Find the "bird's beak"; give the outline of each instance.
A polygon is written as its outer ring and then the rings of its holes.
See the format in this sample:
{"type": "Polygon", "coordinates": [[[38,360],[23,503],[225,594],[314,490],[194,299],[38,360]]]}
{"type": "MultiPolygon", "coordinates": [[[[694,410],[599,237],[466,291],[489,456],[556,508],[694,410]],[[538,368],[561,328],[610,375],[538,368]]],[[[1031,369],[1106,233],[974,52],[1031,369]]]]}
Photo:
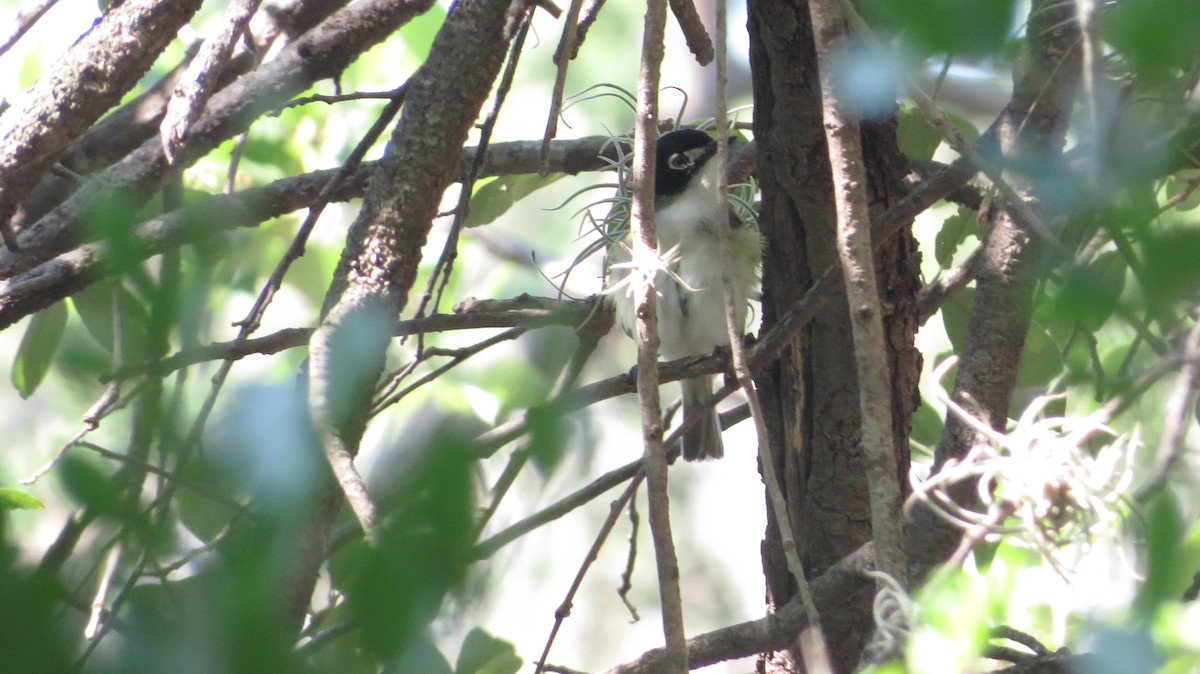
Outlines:
{"type": "MultiPolygon", "coordinates": [[[[717,153],[719,143],[717,138],[713,138],[709,144],[703,147],[703,151],[697,159],[696,163],[701,166],[717,153]]],[[[733,136],[728,136],[728,147],[731,149],[736,142],[740,142],[738,138],[733,136]]]]}

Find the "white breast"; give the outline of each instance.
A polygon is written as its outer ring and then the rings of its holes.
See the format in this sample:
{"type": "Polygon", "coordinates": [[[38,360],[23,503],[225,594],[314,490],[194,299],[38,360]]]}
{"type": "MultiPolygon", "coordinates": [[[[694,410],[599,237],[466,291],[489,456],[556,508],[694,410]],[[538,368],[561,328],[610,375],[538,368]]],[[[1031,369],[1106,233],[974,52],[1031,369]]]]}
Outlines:
{"type": "MultiPolygon", "coordinates": [[[[658,208],[655,217],[660,256],[677,247],[673,272],[683,282],[682,286],[669,275],[661,272],[656,276],[658,324],[661,356],[668,360],[712,353],[717,347],[729,344],[725,315],[722,272],[724,260],[717,220],[716,176],[717,162],[710,162],[684,193],[658,208]]],[[[747,301],[757,284],[758,232],[753,227],[734,229],[735,248],[749,248],[752,258],[732,275],[739,312],[738,323],[744,327],[747,301]]],[[[633,302],[629,295],[620,289],[614,296],[618,319],[625,330],[631,334],[634,326],[633,302]]],[[[626,269],[613,269],[613,283],[617,283],[629,273],[626,269]]],[[[621,251],[616,254],[616,262],[628,262],[628,253],[621,251]]]]}

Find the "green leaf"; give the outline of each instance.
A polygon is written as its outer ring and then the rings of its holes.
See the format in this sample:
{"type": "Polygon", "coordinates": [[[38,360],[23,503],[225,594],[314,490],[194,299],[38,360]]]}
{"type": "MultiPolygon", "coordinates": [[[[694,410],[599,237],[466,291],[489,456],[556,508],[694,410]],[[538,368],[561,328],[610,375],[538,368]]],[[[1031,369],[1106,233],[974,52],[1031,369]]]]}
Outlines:
{"type": "Polygon", "coordinates": [[[522,659],[514,653],[505,655],[498,656],[476,670],[477,674],[516,674],[524,664],[522,659]]]}
{"type": "Polygon", "coordinates": [[[1176,226],[1157,233],[1145,239],[1143,243],[1143,264],[1144,272],[1141,276],[1146,297],[1156,308],[1161,310],[1178,301],[1188,301],[1200,287],[1200,266],[1195,263],[1200,257],[1200,228],[1192,226],[1176,226]]]}
{"type": "Polygon", "coordinates": [[[45,504],[35,497],[25,492],[8,488],[0,488],[0,511],[9,510],[28,510],[41,509],[45,508],[45,504]]]}
{"type": "Polygon", "coordinates": [[[973,143],[979,138],[981,134],[974,124],[964,117],[953,112],[943,111],[943,113],[946,117],[959,131],[967,143],[973,143]]]}
{"type": "Polygon", "coordinates": [[[951,266],[956,251],[970,233],[974,233],[976,229],[976,217],[974,213],[967,209],[960,207],[956,213],[945,220],[935,239],[935,258],[941,268],[947,268],[951,266]]]}
{"type": "Polygon", "coordinates": [[[500,177],[486,183],[476,189],[470,202],[470,212],[465,223],[468,228],[491,223],[506,213],[514,204],[535,191],[549,185],[566,176],[562,173],[553,173],[544,177],[536,174],[526,174],[500,177]]]}
{"type": "MultiPolygon", "coordinates": [[[[410,673],[431,674],[453,674],[449,662],[438,649],[433,640],[426,630],[403,646],[399,658],[383,670],[383,674],[406,674],[410,673]]],[[[336,668],[325,670],[340,672],[344,671],[340,664],[336,668]]],[[[365,671],[373,672],[377,669],[370,669],[365,671]]]]}
{"type": "Polygon", "coordinates": [[[914,107],[905,105],[901,110],[898,121],[897,138],[901,150],[907,156],[920,159],[930,159],[942,141],[942,135],[930,125],[920,111],[914,107]]]}
{"type": "Polygon", "coordinates": [[[4,671],[26,674],[53,674],[72,670],[73,654],[78,652],[77,643],[64,627],[62,603],[65,592],[70,592],[59,578],[52,574],[25,569],[15,563],[18,556],[15,550],[6,543],[0,547],[0,598],[0,624],[4,629],[0,639],[3,655],[4,671]]]}
{"type": "Polygon", "coordinates": [[[524,661],[516,655],[515,647],[510,642],[497,638],[481,628],[476,627],[465,637],[455,667],[455,674],[515,674],[521,667],[524,661]]]}
{"type": "Polygon", "coordinates": [[[964,288],[963,290],[947,300],[942,306],[941,311],[944,328],[953,346],[956,353],[961,353],[966,334],[971,308],[973,306],[974,288],[964,288]]]}
{"type": "Polygon", "coordinates": [[[569,446],[568,440],[571,430],[563,410],[556,405],[531,407],[526,418],[530,440],[529,451],[535,466],[544,477],[552,474],[560,462],[569,446]]]}
{"type": "MultiPolygon", "coordinates": [[[[1061,349],[1045,328],[1033,322],[1028,331],[1017,375],[1017,386],[1039,388],[1047,384],[1062,372],[1063,362],[1061,349]]],[[[1019,410],[1013,410],[1014,413],[1019,414],[1019,410]]]]}
{"type": "Polygon", "coordinates": [[[1115,251],[1107,251],[1098,255],[1086,267],[1070,269],[1056,302],[1059,315],[1073,318],[1089,331],[1096,331],[1106,322],[1116,308],[1125,285],[1127,265],[1123,256],[1115,251]]]}
{"type": "Polygon", "coordinates": [[[111,281],[94,284],[71,298],[72,304],[88,332],[110,355],[113,350],[114,336],[114,304],[119,307],[119,318],[122,328],[122,353],[125,363],[140,362],[146,353],[149,322],[148,314],[143,304],[126,289],[111,281]]]}
{"type": "MultiPolygon", "coordinates": [[[[929,450],[937,445],[944,429],[944,421],[931,404],[923,400],[914,413],[912,419],[912,430],[910,434],[910,441],[918,446],[913,448],[914,454],[918,452],[918,447],[929,450]]],[[[932,457],[931,451],[927,456],[932,457]]]]}
{"type": "Polygon", "coordinates": [[[1175,78],[1179,72],[1188,72],[1193,66],[1196,45],[1200,38],[1200,4],[1192,0],[1143,0],[1132,3],[1115,3],[1106,11],[1097,14],[1101,19],[1101,35],[1105,42],[1113,46],[1139,74],[1154,79],[1175,78]]]}
{"type": "Polygon", "coordinates": [[[20,91],[26,90],[33,86],[45,71],[48,64],[45,55],[46,48],[40,42],[33,42],[18,67],[18,86],[20,91]]]}
{"type": "Polygon", "coordinates": [[[341,572],[331,564],[331,576],[345,593],[348,612],[360,625],[364,651],[382,661],[391,661],[410,640],[422,632],[437,615],[446,595],[463,582],[474,555],[477,507],[474,495],[474,458],[469,451],[469,436],[460,428],[441,428],[427,446],[409,448],[402,482],[388,498],[393,514],[384,521],[377,547],[359,546],[357,551],[345,550],[360,558],[341,560],[341,572]]]}
{"type": "Polygon", "coordinates": [[[116,514],[122,509],[121,491],[113,479],[90,460],[81,457],[76,453],[69,453],[62,462],[58,474],[66,491],[71,495],[76,502],[96,512],[106,514],[116,514]]]}
{"type": "MultiPolygon", "coordinates": [[[[210,544],[236,515],[228,505],[217,502],[206,493],[183,487],[175,496],[175,503],[179,516],[179,522],[200,540],[210,544]]],[[[243,490],[237,482],[237,478],[222,468],[227,468],[205,455],[180,468],[177,474],[191,484],[203,485],[208,492],[238,497],[243,490]]]]}
{"type": "Polygon", "coordinates": [[[13,384],[22,398],[29,398],[44,379],[62,338],[67,319],[67,309],[63,302],[58,302],[35,314],[21,340],[13,366],[12,375],[13,384]]]}
{"type": "Polygon", "coordinates": [[[985,539],[977,543],[972,550],[976,566],[982,573],[986,573],[995,558],[999,546],[998,542],[989,541],[985,539]]]}
{"type": "Polygon", "coordinates": [[[914,626],[909,648],[904,649],[910,672],[929,672],[928,662],[935,661],[942,665],[935,671],[954,672],[974,671],[977,667],[972,666],[980,649],[986,642],[989,617],[989,594],[994,591],[991,586],[999,581],[994,577],[989,577],[986,582],[978,582],[957,569],[949,573],[937,574],[920,591],[917,598],[922,609],[920,619],[914,626]]]}
{"type": "Polygon", "coordinates": [[[287,144],[282,144],[272,139],[252,134],[242,146],[242,155],[244,160],[279,170],[279,176],[294,175],[305,172],[303,163],[291,150],[291,146],[287,144]]]}
{"type": "Polygon", "coordinates": [[[874,17],[882,18],[894,28],[904,32],[907,45],[915,48],[924,54],[945,53],[957,55],[978,56],[993,54],[1004,44],[1013,21],[1015,0],[922,0],[918,2],[911,0],[871,0],[866,6],[874,17]]]}
{"type": "Polygon", "coordinates": [[[1186,584],[1178,582],[1189,574],[1178,567],[1178,555],[1184,531],[1178,505],[1169,490],[1163,490],[1151,502],[1145,513],[1145,548],[1147,556],[1144,581],[1134,602],[1134,611],[1143,618],[1152,617],[1162,603],[1177,600],[1186,584]]]}

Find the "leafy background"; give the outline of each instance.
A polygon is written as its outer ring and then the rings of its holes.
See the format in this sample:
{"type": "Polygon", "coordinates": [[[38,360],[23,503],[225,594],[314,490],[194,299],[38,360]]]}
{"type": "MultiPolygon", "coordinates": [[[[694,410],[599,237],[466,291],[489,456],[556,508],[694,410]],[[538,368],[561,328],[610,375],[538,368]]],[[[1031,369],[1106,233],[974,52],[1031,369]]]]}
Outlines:
{"type": "MultiPolygon", "coordinates": [[[[327,584],[342,598],[331,618],[357,621],[364,629],[295,654],[265,614],[261,560],[281,553],[314,471],[288,450],[311,440],[299,429],[295,377],[304,354],[299,350],[241,360],[207,430],[204,455],[179,474],[176,507],[164,521],[127,502],[111,480],[119,464],[83,446],[34,484],[18,486],[82,429],[80,416],[103,390],[96,380],[113,368],[113,297],[127,326],[120,347],[125,362],[138,362],[156,333],[169,332],[176,346],[226,340],[290,241],[299,219],[292,215],[185,249],[177,314],[166,327],[151,309],[157,281],[153,264],[92,288],[0,334],[0,367],[12,385],[0,392],[7,451],[0,455],[0,528],[0,659],[6,671],[61,672],[87,652],[85,671],[365,671],[510,672],[538,657],[560,601],[608,507],[606,498],[526,536],[482,563],[472,558],[473,514],[505,466],[505,456],[470,462],[458,450],[474,432],[544,401],[574,342],[568,329],[536,331],[472,359],[383,412],[366,437],[362,462],[372,485],[393,493],[402,516],[375,551],[351,541],[331,559],[327,584]],[[255,503],[269,525],[253,540],[233,541],[220,569],[202,554],[161,580],[149,575],[122,595],[122,638],[81,643],[86,610],[64,607],[60,597],[90,598],[111,542],[119,538],[175,558],[217,535],[239,508],[228,501],[255,503]],[[100,518],[55,583],[33,573],[66,518],[84,504],[100,518]]],[[[1114,248],[1073,269],[1049,274],[1040,285],[1012,416],[1050,390],[1054,414],[1087,415],[1117,394],[1133,396],[1115,430],[1139,434],[1144,448],[1157,448],[1169,379],[1140,392],[1129,389],[1132,376],[1160,362],[1153,346],[1174,339],[1200,284],[1195,169],[1171,170],[1153,143],[1195,117],[1195,96],[1183,90],[1194,73],[1200,9],[1186,0],[1114,5],[1100,29],[1111,52],[1105,66],[1135,77],[1139,106],[1118,109],[1107,91],[1093,92],[1096,107],[1116,130],[1095,174],[1112,185],[1112,200],[1072,210],[1072,219],[1110,221],[1134,243],[1141,266],[1114,248]]],[[[1118,504],[1122,517],[1060,553],[1070,572],[1065,578],[1029,548],[1009,539],[986,547],[961,573],[942,576],[925,589],[908,661],[884,671],[957,672],[975,669],[990,624],[1009,624],[1055,645],[1101,653],[1113,671],[1193,671],[1200,663],[1196,607],[1176,601],[1200,566],[1195,469],[1191,456],[1179,468],[1174,489],[1141,508],[1118,504]]],[[[675,466],[671,485],[690,634],[757,617],[763,610],[758,544],[765,524],[750,429],[738,427],[727,436],[730,457],[718,464],[675,466]]],[[[469,296],[547,295],[583,246],[577,211],[596,195],[576,193],[608,177],[593,175],[485,180],[475,187],[474,216],[441,309],[469,296]]],[[[1014,2],[877,2],[863,6],[870,19],[905,32],[910,72],[931,84],[949,53],[955,56],[940,94],[970,140],[997,112],[1021,34],[1024,6],[1014,2]]],[[[495,531],[640,454],[634,402],[620,399],[595,406],[554,426],[536,470],[523,472],[489,526],[495,531]]],[[[632,624],[614,589],[626,561],[624,521],[593,568],[550,658],[594,671],[658,645],[657,591],[644,553],[630,595],[642,619],[632,624]]],[[[304,105],[256,122],[240,152],[237,188],[340,164],[384,104],[376,101],[304,105]]],[[[608,6],[568,79],[567,91],[582,96],[565,114],[564,136],[625,133],[632,115],[617,98],[589,95],[592,85],[633,83],[642,9],[634,3],[608,6]]],[[[332,206],[266,319],[262,332],[314,323],[356,203],[332,206]]],[[[62,0],[36,31],[0,59],[0,92],[14,98],[90,23],[98,8],[85,0],[62,0]]],[[[538,139],[544,125],[558,23],[540,14],[496,139],[538,139]]],[[[913,434],[915,459],[938,440],[943,416],[932,368],[961,347],[972,296],[969,289],[949,300],[918,337],[927,368],[913,434]]],[[[357,61],[340,80],[343,91],[388,91],[422,62],[446,9],[439,6],[357,61]]],[[[926,281],[962,262],[982,234],[973,212],[946,204],[925,213],[917,224],[926,281]]],[[[212,365],[167,380],[163,435],[179,439],[199,410],[212,365]]],[[[689,121],[709,115],[706,74],[691,66],[676,30],[670,29],[664,81],[690,92],[689,121]]],[[[900,144],[912,157],[947,159],[947,149],[907,106],[901,110],[900,144]]],[[[186,172],[185,188],[198,192],[221,191],[236,144],[231,141],[186,172]]],[[[617,335],[604,340],[583,381],[622,373],[633,361],[631,346],[617,335]]],[[[125,447],[131,424],[126,412],[108,419],[86,439],[100,449],[125,447]]],[[[599,261],[574,269],[565,291],[581,297],[599,290],[599,261]]],[[[444,349],[469,347],[480,335],[448,333],[428,338],[444,349]]],[[[161,77],[184,53],[175,44],[145,81],[161,77]]],[[[192,24],[200,36],[223,7],[210,2],[192,24]]],[[[435,260],[447,230],[436,225],[424,259],[435,260]]],[[[735,17],[735,73],[748,78],[735,17]]],[[[406,363],[414,345],[396,344],[389,362],[406,363]]],[[[1152,451],[1132,457],[1140,475],[1152,464],[1152,451]]],[[[745,672],[745,661],[712,671],[745,672]]],[[[21,5],[3,0],[6,17],[21,5]]],[[[1064,182],[1063,199],[1078,187],[1064,182]]]]}

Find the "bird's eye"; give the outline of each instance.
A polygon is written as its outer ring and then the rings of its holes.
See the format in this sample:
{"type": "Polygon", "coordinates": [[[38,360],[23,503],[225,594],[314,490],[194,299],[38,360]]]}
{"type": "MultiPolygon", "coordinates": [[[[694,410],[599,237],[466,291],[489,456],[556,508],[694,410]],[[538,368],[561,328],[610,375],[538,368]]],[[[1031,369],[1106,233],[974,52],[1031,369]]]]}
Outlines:
{"type": "Polygon", "coordinates": [[[681,170],[690,167],[693,163],[690,157],[683,153],[676,153],[671,155],[668,161],[669,165],[672,169],[681,170]]]}

